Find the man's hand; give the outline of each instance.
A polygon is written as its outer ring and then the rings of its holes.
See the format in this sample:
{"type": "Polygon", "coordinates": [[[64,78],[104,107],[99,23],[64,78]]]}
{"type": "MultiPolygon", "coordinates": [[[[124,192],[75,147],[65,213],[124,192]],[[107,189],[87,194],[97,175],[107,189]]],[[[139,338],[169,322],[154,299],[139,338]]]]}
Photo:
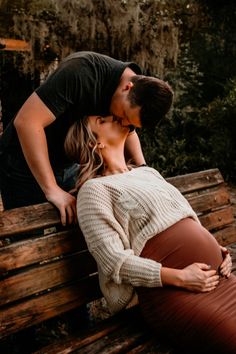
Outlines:
{"type": "Polygon", "coordinates": [[[75,223],[77,222],[76,203],[76,198],[69,193],[68,193],[63,190],[58,186],[57,187],[46,194],[45,195],[47,200],[58,208],[59,212],[60,212],[61,220],[62,225],[65,226],[68,222],[68,224],[75,223]]]}
{"type": "Polygon", "coordinates": [[[228,279],[231,273],[232,267],[232,260],[228,250],[227,249],[227,248],[220,246],[223,257],[223,261],[220,266],[219,268],[219,272],[221,276],[227,277],[228,279]]]}

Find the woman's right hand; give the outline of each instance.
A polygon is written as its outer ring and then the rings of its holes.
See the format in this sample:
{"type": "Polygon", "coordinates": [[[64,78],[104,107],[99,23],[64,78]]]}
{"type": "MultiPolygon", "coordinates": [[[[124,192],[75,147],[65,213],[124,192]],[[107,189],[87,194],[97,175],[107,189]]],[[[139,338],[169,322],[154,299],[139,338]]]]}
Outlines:
{"type": "Polygon", "coordinates": [[[219,275],[218,275],[216,270],[210,270],[210,269],[209,265],[202,263],[194,263],[184,268],[180,271],[181,273],[180,277],[181,281],[180,286],[190,291],[197,292],[208,292],[214,290],[219,283],[219,275]]]}
{"type": "Polygon", "coordinates": [[[195,292],[208,292],[215,289],[219,282],[219,276],[216,270],[210,270],[209,265],[202,263],[194,263],[182,269],[177,269],[165,267],[161,267],[161,278],[163,286],[169,285],[179,287],[195,292]]]}

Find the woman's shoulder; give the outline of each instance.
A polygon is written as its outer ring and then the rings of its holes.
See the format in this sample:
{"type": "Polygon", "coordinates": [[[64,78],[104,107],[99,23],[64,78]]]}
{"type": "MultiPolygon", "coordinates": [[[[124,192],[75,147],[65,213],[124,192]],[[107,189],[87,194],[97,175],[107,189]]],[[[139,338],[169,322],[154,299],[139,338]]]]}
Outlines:
{"type": "Polygon", "coordinates": [[[116,183],[111,178],[107,178],[108,176],[104,177],[99,177],[90,179],[85,182],[81,187],[78,192],[78,198],[82,198],[82,196],[86,195],[87,197],[90,196],[98,196],[102,194],[105,195],[109,189],[108,186],[113,183],[116,183]]]}
{"type": "Polygon", "coordinates": [[[97,190],[100,188],[97,186],[101,185],[101,181],[100,183],[99,178],[93,178],[88,180],[80,187],[80,188],[78,192],[78,194],[82,194],[80,193],[96,190],[97,190]]]}
{"type": "Polygon", "coordinates": [[[136,173],[141,174],[146,174],[144,175],[150,174],[148,175],[153,175],[161,179],[163,179],[162,175],[154,168],[149,166],[139,166],[141,167],[135,168],[136,173]]]}

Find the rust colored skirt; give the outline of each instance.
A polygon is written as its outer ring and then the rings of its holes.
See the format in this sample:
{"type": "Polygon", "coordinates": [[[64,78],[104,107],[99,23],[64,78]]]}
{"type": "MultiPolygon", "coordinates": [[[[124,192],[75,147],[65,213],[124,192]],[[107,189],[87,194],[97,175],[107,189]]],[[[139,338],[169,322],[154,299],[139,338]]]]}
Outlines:
{"type": "MultiPolygon", "coordinates": [[[[232,273],[229,279],[222,278],[216,289],[207,293],[196,293],[170,286],[161,288],[137,288],[140,305],[145,319],[160,338],[164,338],[181,349],[181,353],[236,354],[236,278],[232,273]]],[[[212,269],[217,269],[222,261],[222,256],[218,244],[213,236],[204,228],[195,221],[187,217],[163,232],[155,236],[147,242],[140,256],[162,262],[163,266],[180,269],[195,262],[201,262],[211,265],[212,269]]]]}

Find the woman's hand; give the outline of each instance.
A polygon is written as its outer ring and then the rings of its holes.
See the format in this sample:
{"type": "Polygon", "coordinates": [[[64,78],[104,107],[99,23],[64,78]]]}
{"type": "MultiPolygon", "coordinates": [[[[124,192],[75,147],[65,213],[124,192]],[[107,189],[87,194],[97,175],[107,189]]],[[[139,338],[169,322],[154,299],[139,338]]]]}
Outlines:
{"type": "Polygon", "coordinates": [[[214,290],[219,283],[219,275],[218,275],[216,270],[210,270],[210,269],[209,265],[202,263],[194,263],[190,265],[181,270],[182,272],[182,284],[180,284],[180,286],[188,290],[195,292],[208,292],[214,290]]]}
{"type": "Polygon", "coordinates": [[[177,269],[162,267],[161,270],[161,278],[163,286],[170,285],[179,287],[195,292],[208,292],[216,288],[217,284],[218,286],[220,276],[218,275],[216,270],[210,270],[209,265],[202,263],[194,263],[182,269],[177,269]]]}
{"type": "Polygon", "coordinates": [[[221,276],[227,277],[228,279],[231,273],[232,267],[232,260],[228,250],[227,249],[227,248],[220,246],[223,258],[223,262],[221,264],[219,268],[219,272],[221,276]]]}

